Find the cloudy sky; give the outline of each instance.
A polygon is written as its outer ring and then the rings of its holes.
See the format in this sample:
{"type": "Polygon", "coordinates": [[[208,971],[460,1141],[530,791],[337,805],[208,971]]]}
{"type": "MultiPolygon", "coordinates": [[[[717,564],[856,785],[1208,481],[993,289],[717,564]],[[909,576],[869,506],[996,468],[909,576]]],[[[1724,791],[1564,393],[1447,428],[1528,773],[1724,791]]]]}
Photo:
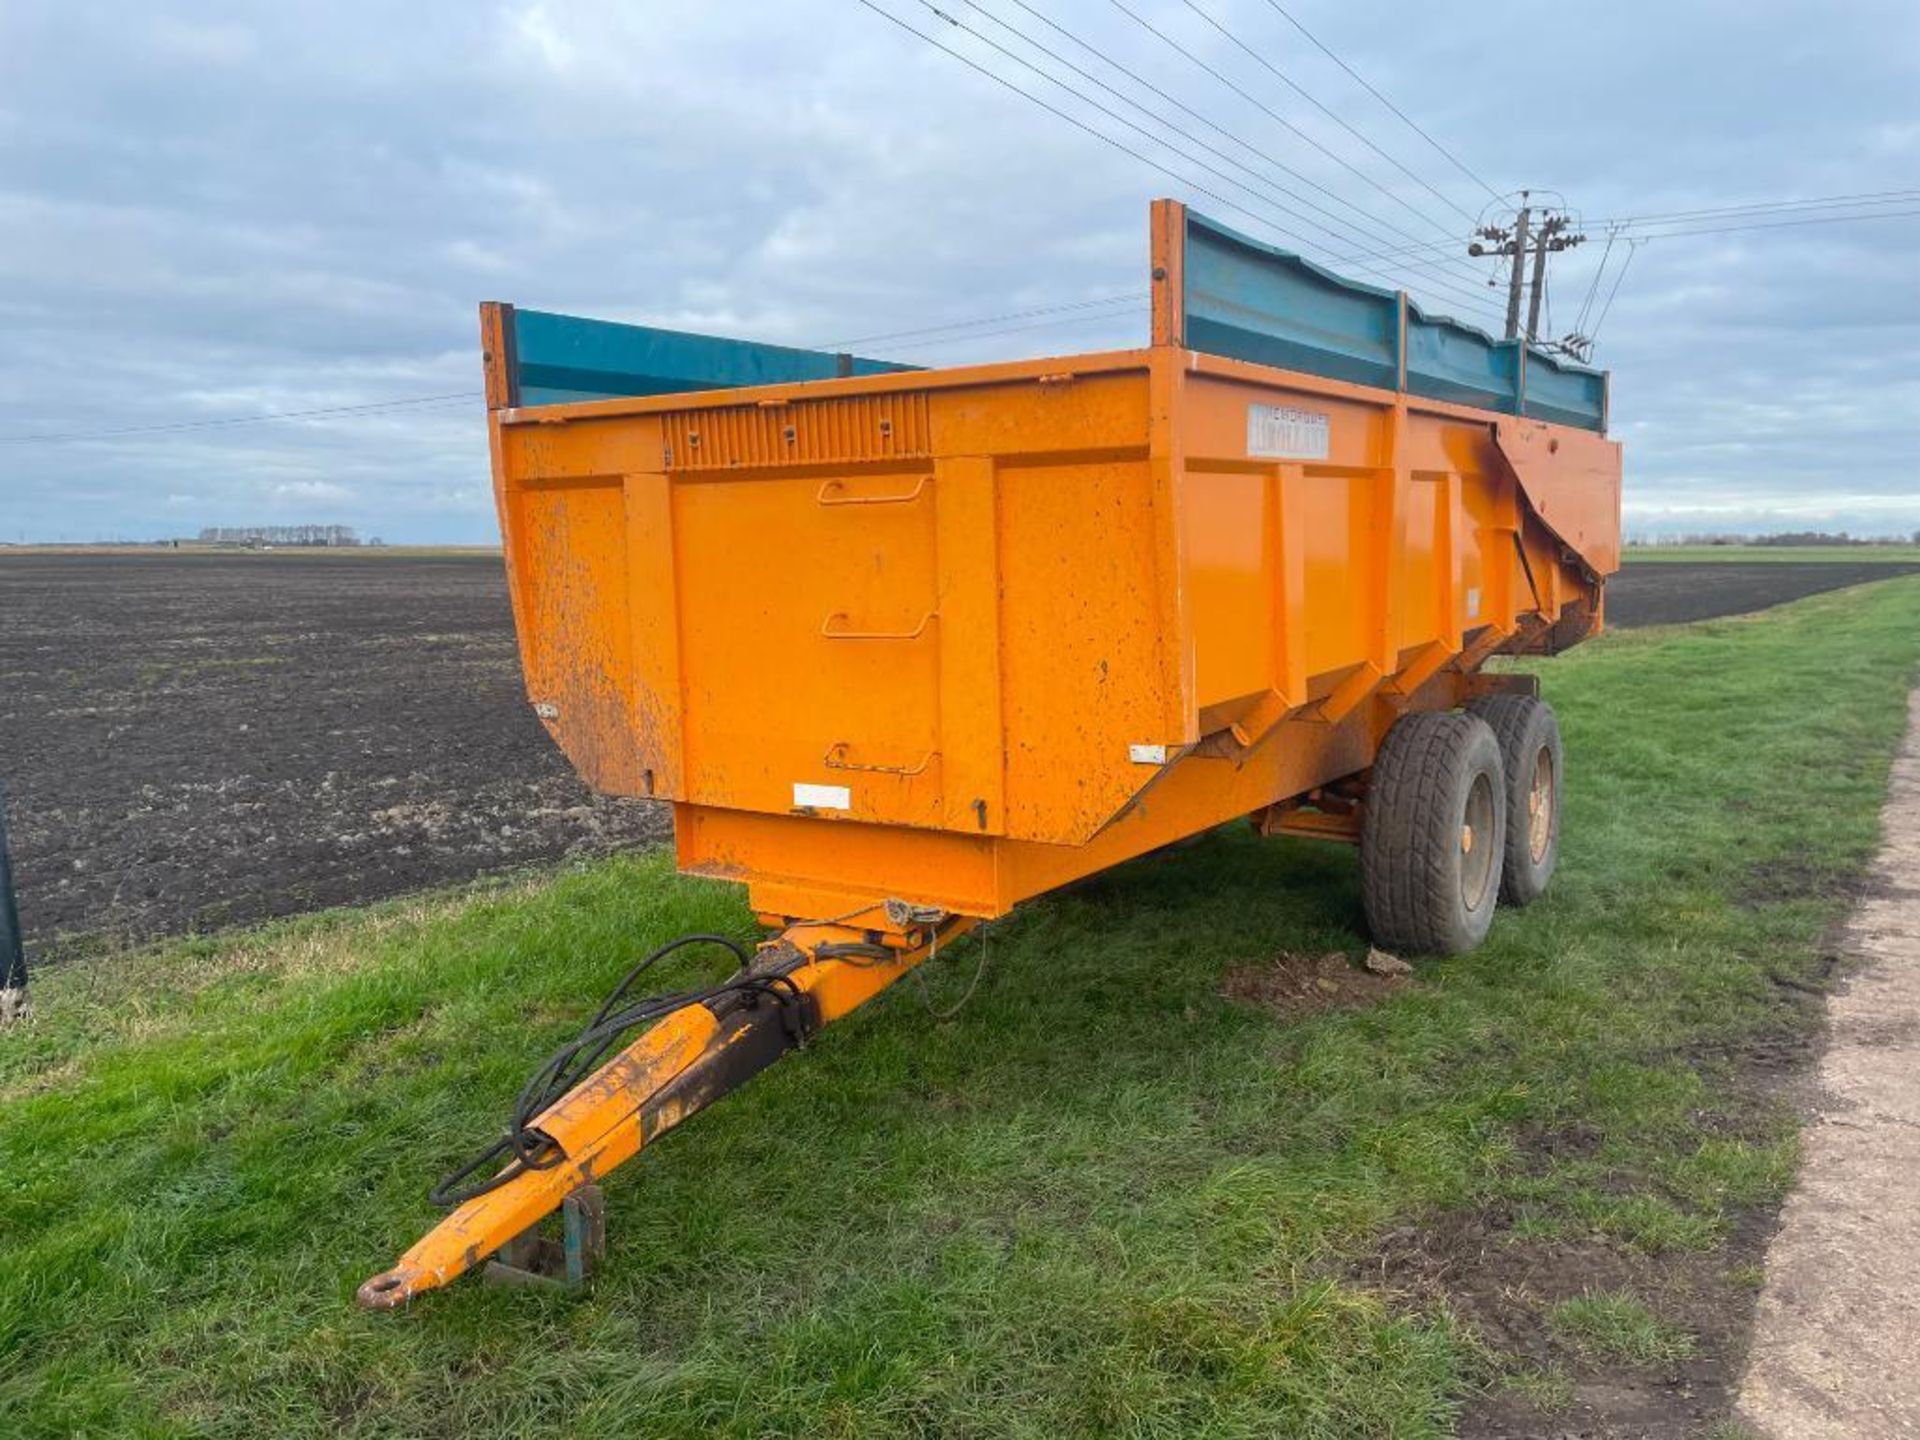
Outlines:
{"type": "MultiPolygon", "coordinates": [[[[862,351],[930,364],[1113,347],[1145,336],[1146,201],[1171,192],[1239,228],[1324,258],[1463,239],[1489,195],[1524,185],[1561,192],[1595,239],[1563,260],[1552,289],[1555,330],[1572,328],[1604,249],[1604,221],[1782,200],[1920,189],[1920,7],[1911,0],[1621,0],[1569,9],[1508,0],[1443,6],[1394,0],[1284,0],[1292,14],[1465,164],[1457,169],[1260,0],[938,0],[943,11],[1144,124],[1142,117],[994,24],[998,16],[1203,139],[1157,147],[912,0],[871,2],[1180,175],[1120,152],[885,20],[860,0],[578,0],[574,3],[115,4],[4,0],[0,24],[0,540],[187,535],[208,524],[343,522],[396,541],[492,539],[474,321],[480,299],[814,346],[888,334],[862,351]],[[1281,212],[1276,167],[1339,223],[1336,238],[1281,212]],[[115,431],[392,402],[381,412],[112,435],[115,431]],[[1139,89],[1062,30],[1156,85],[1186,110],[1139,89]],[[930,334],[909,332],[1038,309],[1052,312],[930,334]]],[[[1626,445],[1633,531],[1819,527],[1864,533],[1920,530],[1920,215],[1815,226],[1774,211],[1768,228],[1657,239],[1637,248],[1599,337],[1598,361],[1615,371],[1614,430],[1626,445]]],[[[1375,263],[1435,308],[1484,318],[1485,274],[1441,248],[1375,263]]],[[[1587,328],[1630,251],[1616,242],[1587,328]]],[[[1639,234],[1728,224],[1724,220],[1642,223],[1639,234]]]]}

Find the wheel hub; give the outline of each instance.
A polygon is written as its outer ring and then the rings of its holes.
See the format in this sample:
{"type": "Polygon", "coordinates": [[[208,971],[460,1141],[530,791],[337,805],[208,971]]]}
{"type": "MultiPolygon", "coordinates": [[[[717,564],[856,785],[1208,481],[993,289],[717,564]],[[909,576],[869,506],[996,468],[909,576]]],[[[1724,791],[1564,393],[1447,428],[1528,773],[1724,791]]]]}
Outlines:
{"type": "Polygon", "coordinates": [[[1551,752],[1543,747],[1536,756],[1527,804],[1529,854],[1535,865],[1543,862],[1552,838],[1556,782],[1551,752]]]}
{"type": "Polygon", "coordinates": [[[1495,810],[1495,795],[1488,777],[1481,775],[1476,777],[1469,791],[1460,831],[1460,881],[1462,902],[1469,911],[1476,911],[1487,901],[1493,873],[1493,845],[1480,843],[1484,837],[1491,834],[1495,810]]]}

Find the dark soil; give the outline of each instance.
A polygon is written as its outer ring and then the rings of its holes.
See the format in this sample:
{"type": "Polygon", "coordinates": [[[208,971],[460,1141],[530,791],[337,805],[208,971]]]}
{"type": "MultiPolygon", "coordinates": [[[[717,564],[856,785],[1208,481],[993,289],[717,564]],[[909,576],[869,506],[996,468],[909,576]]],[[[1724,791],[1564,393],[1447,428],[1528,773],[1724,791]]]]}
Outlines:
{"type": "MultiPolygon", "coordinates": [[[[1544,1407],[1519,1389],[1495,1382],[1468,1399],[1455,1433],[1468,1440],[1703,1440],[1729,1419],[1746,1362],[1763,1262],[1780,1215],[1777,1204],[1734,1210],[1725,1240],[1710,1252],[1647,1254],[1598,1235],[1543,1239],[1515,1233],[1515,1211],[1496,1205],[1432,1217],[1390,1234],[1360,1277],[1419,1302],[1444,1305],[1482,1341],[1502,1374],[1557,1373],[1571,1382],[1571,1403],[1544,1407]],[[1634,1295],[1664,1321],[1687,1330],[1695,1343],[1690,1357],[1668,1365],[1642,1366],[1585,1352],[1552,1329],[1553,1306],[1588,1293],[1634,1295]]],[[[1806,1108],[1834,954],[1817,956],[1800,977],[1776,973],[1779,1024],[1738,1042],[1703,1045],[1650,1059],[1676,1059],[1719,1078],[1717,1104],[1695,1118],[1711,1134],[1759,1141],[1776,1132],[1783,1117],[1806,1108]]],[[[1587,1126],[1523,1134],[1518,1162],[1531,1173],[1545,1174],[1559,1164],[1591,1161],[1605,1137],[1587,1126]]],[[[1619,1172],[1596,1183],[1625,1192],[1646,1187],[1646,1178],[1619,1172]]]]}
{"type": "Polygon", "coordinates": [[[1389,1234],[1365,1279],[1418,1301],[1443,1303],[1485,1344],[1509,1373],[1556,1371],[1571,1381],[1571,1403],[1542,1409],[1521,1392],[1496,1385],[1471,1397],[1458,1422],[1457,1434],[1476,1440],[1695,1440],[1728,1415],[1744,1363],[1755,1298],[1753,1282],[1777,1218],[1770,1209],[1742,1215],[1726,1243],[1712,1253],[1651,1256],[1596,1238],[1521,1240],[1510,1234],[1511,1214],[1479,1212],[1442,1217],[1389,1234]],[[1670,1365],[1643,1367],[1593,1356],[1568,1343],[1548,1321],[1554,1305],[1583,1295],[1629,1293],[1695,1337],[1695,1354],[1670,1365]]]}
{"type": "Polygon", "coordinates": [[[1817,864],[1794,855],[1762,861],[1751,865],[1739,889],[1738,898],[1743,905],[1755,906],[1792,901],[1845,899],[1854,897],[1861,890],[1860,877],[1855,873],[1817,864]]]}
{"type": "Polygon", "coordinates": [[[8,787],[21,915],[31,952],[41,958],[377,899],[574,855],[595,854],[660,838],[670,822],[660,806],[591,796],[545,733],[524,698],[501,560],[491,555],[276,554],[0,554],[0,783],[8,787]]]}
{"type": "Polygon", "coordinates": [[[1694,621],[1752,612],[1815,594],[1920,571],[1920,566],[1893,562],[1647,562],[1627,565],[1606,583],[1606,619],[1610,626],[1625,628],[1694,621]]]}
{"type": "MultiPolygon", "coordinates": [[[[1700,1440],[1728,1417],[1745,1363],[1760,1271],[1779,1213],[1774,1205],[1734,1212],[1726,1239],[1709,1252],[1652,1255],[1599,1234],[1572,1233],[1545,1239],[1518,1226],[1523,1216],[1509,1203],[1495,1202],[1476,1209],[1431,1213],[1382,1237],[1374,1253],[1347,1276],[1420,1309],[1445,1308],[1484,1348],[1492,1373],[1486,1385],[1468,1397],[1454,1432],[1466,1440],[1700,1440]],[[1630,1295],[1693,1338],[1693,1354],[1669,1364],[1641,1365],[1594,1353],[1554,1329],[1555,1306],[1588,1295],[1630,1295]],[[1501,1377],[1555,1376],[1567,1389],[1550,1403],[1501,1377]]],[[[1829,960],[1822,960],[1803,978],[1782,976],[1779,1028],[1736,1046],[1686,1053],[1685,1062],[1723,1077],[1722,1108],[1696,1117],[1712,1133],[1758,1140],[1769,1134],[1811,1070],[1829,960]]],[[[1374,974],[1339,951],[1317,956],[1287,954],[1229,971],[1221,993],[1288,1017],[1375,1004],[1411,981],[1406,976],[1374,974]]],[[[1589,1125],[1573,1125],[1521,1134],[1516,1162],[1526,1174],[1545,1175],[1559,1166],[1591,1163],[1606,1137],[1589,1125]]],[[[1640,1176],[1618,1172],[1590,1182],[1625,1194],[1650,1183],[1640,1176]]]]}
{"type": "Polygon", "coordinates": [[[1312,957],[1284,952],[1265,962],[1237,967],[1226,974],[1220,993],[1229,1000],[1258,1005],[1285,1019],[1336,1009],[1357,1009],[1379,1002],[1409,982],[1404,974],[1375,974],[1342,952],[1334,951],[1312,957]]]}

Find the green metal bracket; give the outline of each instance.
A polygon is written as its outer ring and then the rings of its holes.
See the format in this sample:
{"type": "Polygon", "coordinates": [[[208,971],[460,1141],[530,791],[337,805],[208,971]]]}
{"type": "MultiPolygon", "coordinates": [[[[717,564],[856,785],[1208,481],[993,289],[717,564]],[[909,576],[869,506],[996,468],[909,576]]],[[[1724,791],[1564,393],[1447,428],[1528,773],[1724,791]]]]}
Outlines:
{"type": "Polygon", "coordinates": [[[528,1230],[503,1247],[482,1273],[489,1284],[580,1292],[606,1254],[605,1208],[603,1194],[598,1186],[586,1185],[576,1190],[562,1202],[562,1238],[557,1241],[528,1230]]]}

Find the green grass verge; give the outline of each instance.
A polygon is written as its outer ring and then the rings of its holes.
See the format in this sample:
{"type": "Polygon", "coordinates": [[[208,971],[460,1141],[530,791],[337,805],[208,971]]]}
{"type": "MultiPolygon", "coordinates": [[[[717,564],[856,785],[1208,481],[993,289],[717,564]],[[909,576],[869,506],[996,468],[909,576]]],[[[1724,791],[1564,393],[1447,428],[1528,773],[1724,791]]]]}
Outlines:
{"type": "Polygon", "coordinates": [[[1823,562],[1840,563],[1857,562],[1920,563],[1920,546],[1908,544],[1837,546],[1683,545],[1661,546],[1627,546],[1623,552],[1623,560],[1628,563],[1739,561],[1793,563],[1823,562]]]}
{"type": "Polygon", "coordinates": [[[1694,1339],[1684,1330],[1661,1321],[1645,1303],[1632,1295],[1617,1293],[1588,1294],[1561,1302],[1550,1311],[1551,1324],[1578,1352],[1640,1366],[1664,1365],[1689,1357],[1694,1352],[1694,1339]]]}
{"type": "MultiPolygon", "coordinates": [[[[10,1435],[1442,1435],[1469,1389],[1499,1383],[1499,1366],[1437,1301],[1378,1289],[1364,1264],[1385,1229],[1480,1205],[1513,1209],[1519,1234],[1597,1234],[1641,1249],[1713,1251],[1744,1207],[1777,1201],[1792,1169],[1792,1121],[1747,1094],[1740,1056],[1811,1020],[1772,977],[1809,974],[1844,881],[1865,864],[1920,642],[1920,581],[1902,580],[1806,600],[1756,618],[1611,636],[1541,667],[1566,731],[1570,781],[1562,871],[1545,903],[1501,918],[1481,952],[1432,964],[1383,1005],[1290,1021],[1220,998],[1225,973],[1289,950],[1363,949],[1353,854],[1304,842],[1257,842],[1236,828],[1028,907],[995,933],[988,983],[957,1022],[936,1023],[904,985],[644,1155],[609,1183],[612,1258],[593,1294],[577,1301],[461,1284],[395,1315],[359,1313],[350,1295],[430,1222],[423,1186],[492,1129],[527,1067],[571,1031],[638,950],[693,927],[751,933],[737,892],[673,877],[664,856],[612,861],[537,882],[184,944],[42,977],[37,1023],[0,1041],[0,1431],[10,1435]],[[1577,1131],[1591,1143],[1541,1148],[1536,1137],[1577,1131]]],[[[933,977],[937,997],[959,986],[972,960],[959,953],[933,977]]]]}

